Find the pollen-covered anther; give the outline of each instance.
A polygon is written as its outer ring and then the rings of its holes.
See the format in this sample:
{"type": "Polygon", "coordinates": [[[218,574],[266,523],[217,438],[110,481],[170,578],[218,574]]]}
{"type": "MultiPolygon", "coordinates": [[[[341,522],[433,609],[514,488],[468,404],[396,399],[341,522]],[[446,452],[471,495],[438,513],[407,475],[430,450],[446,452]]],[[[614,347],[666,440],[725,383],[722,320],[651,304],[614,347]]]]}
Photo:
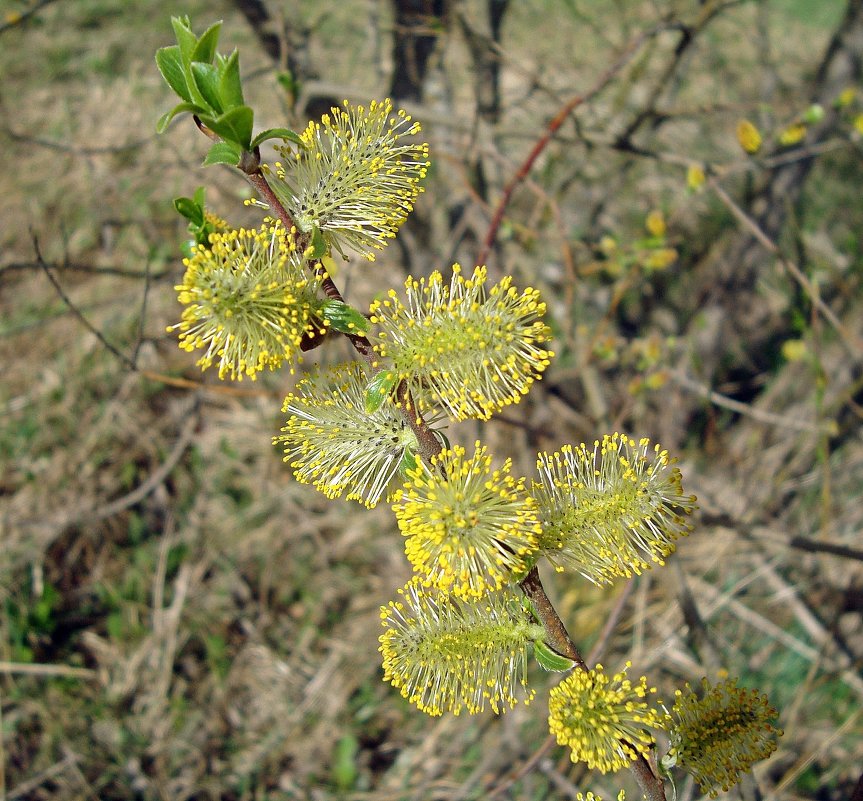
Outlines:
{"type": "Polygon", "coordinates": [[[326,332],[325,324],[317,318],[319,280],[310,277],[291,237],[278,222],[267,221],[259,230],[218,230],[210,235],[210,246],[198,245],[189,259],[184,260],[186,270],[181,284],[175,287],[180,303],[185,306],[180,322],[167,330],[179,330],[179,346],[186,351],[204,349],[197,365],[204,369],[217,364],[220,378],[242,379],[244,375],[254,379],[264,369],[276,369],[285,362],[300,361],[300,344],[306,336],[326,332]]]}
{"type": "Polygon", "coordinates": [[[275,162],[275,172],[270,181],[272,189],[304,233],[319,229],[327,244],[343,255],[345,249],[353,250],[371,261],[395,234],[412,209],[429,165],[427,144],[408,141],[420,131],[420,125],[401,112],[392,117],[392,101],[371,102],[368,107],[345,104],[343,108],[334,108],[318,122],[311,122],[301,135],[304,148],[297,151],[293,159],[287,150],[282,151],[287,163],[275,162]]]}
{"type": "MultiPolygon", "coordinates": [[[[398,409],[391,402],[384,402],[371,414],[365,409],[366,393],[371,376],[359,361],[302,379],[294,392],[285,399],[283,410],[291,414],[274,443],[284,447],[284,460],[290,464],[298,481],[311,484],[330,499],[345,495],[371,508],[401,487],[400,472],[404,460],[417,449],[416,436],[406,425],[398,409]]],[[[425,421],[430,425],[437,421],[432,417],[425,421]]]]}
{"type": "Polygon", "coordinates": [[[576,448],[566,445],[555,453],[539,453],[537,464],[540,480],[532,485],[531,494],[537,500],[542,527],[540,549],[558,569],[573,568],[597,584],[611,583],[615,579],[639,574],[653,563],[660,564],[675,548],[676,540],[693,530],[688,517],[695,508],[695,497],[683,494],[681,473],[668,453],[645,438],[637,441],[623,434],[614,433],[594,442],[592,447],[582,443],[576,448]]]}
{"type": "Polygon", "coordinates": [[[605,673],[602,664],[591,670],[575,670],[549,693],[549,727],[559,743],[571,749],[570,757],[573,762],[585,762],[589,768],[605,773],[626,767],[639,756],[648,757],[656,738],[645,727],[660,728],[665,717],[644,700],[656,692],[655,688],[649,688],[643,675],[634,685],[626,676],[627,662],[625,669],[611,677],[605,673]]]}
{"type": "Polygon", "coordinates": [[[700,696],[687,684],[684,690],[677,690],[669,728],[671,748],[661,762],[666,769],[677,766],[693,776],[703,791],[712,797],[731,788],[755,763],[769,756],[777,747],[776,739],[783,733],[772,724],[778,715],[765,696],[754,690],[738,687],[735,680],[726,680],[714,685],[703,678],[700,696]]]}
{"type": "Polygon", "coordinates": [[[528,569],[540,530],[533,500],[524,492],[524,480],[510,476],[511,463],[508,459],[499,469],[493,470],[485,448],[478,441],[471,457],[460,445],[445,449],[431,460],[430,466],[422,462],[407,473],[409,479],[401,497],[394,507],[400,529],[406,538],[405,545],[407,556],[422,581],[460,597],[480,597],[518,579],[528,569]]]}
{"type": "Polygon", "coordinates": [[[550,363],[553,353],[544,346],[551,338],[550,329],[540,320],[546,309],[535,289],[516,290],[507,276],[498,284],[486,288],[487,273],[485,267],[476,267],[471,277],[465,279],[457,263],[448,284],[437,270],[427,279],[406,279],[404,300],[392,291],[387,298],[371,304],[371,319],[378,327],[373,337],[373,346],[379,355],[390,360],[421,409],[443,407],[450,416],[458,420],[472,418],[487,419],[508,405],[518,403],[550,363]]]}
{"type": "Polygon", "coordinates": [[[527,704],[535,693],[527,688],[527,649],[529,644],[543,635],[543,629],[528,619],[517,595],[504,592],[473,601],[458,599],[446,592],[424,587],[417,578],[398,591],[400,598],[381,608],[381,619],[385,632],[379,637],[385,679],[398,689],[403,697],[429,715],[436,716],[444,712],[477,714],[489,707],[496,713],[504,712],[516,705],[519,694],[527,704]]]}

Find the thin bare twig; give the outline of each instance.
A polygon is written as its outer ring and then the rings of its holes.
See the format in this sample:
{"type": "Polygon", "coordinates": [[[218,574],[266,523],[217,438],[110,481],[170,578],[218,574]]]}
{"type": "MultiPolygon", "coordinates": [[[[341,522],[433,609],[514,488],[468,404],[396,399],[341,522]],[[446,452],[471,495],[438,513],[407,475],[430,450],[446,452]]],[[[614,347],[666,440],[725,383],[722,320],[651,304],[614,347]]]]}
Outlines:
{"type": "Polygon", "coordinates": [[[848,559],[859,561],[863,561],[863,550],[853,548],[840,544],[813,540],[800,536],[795,536],[789,542],[789,546],[805,551],[817,553],[825,553],[848,559]]]}
{"type": "Polygon", "coordinates": [[[46,782],[61,774],[74,764],[75,758],[72,754],[67,754],[64,758],[45,769],[35,776],[23,782],[11,790],[5,798],[5,801],[13,801],[20,798],[32,797],[31,793],[46,782]]]}
{"type": "Polygon", "coordinates": [[[58,664],[32,663],[20,663],[4,661],[0,661],[0,674],[15,674],[51,678],[57,677],[94,679],[98,676],[96,671],[92,669],[58,664]]]}
{"type": "Polygon", "coordinates": [[[112,155],[119,154],[138,149],[155,140],[158,134],[145,138],[118,145],[91,147],[72,145],[66,143],[23,134],[14,130],[7,126],[3,126],[3,132],[12,140],[29,145],[33,145],[48,149],[80,156],[112,155]]]}
{"type": "Polygon", "coordinates": [[[25,23],[39,11],[58,0],[36,0],[29,8],[17,14],[7,13],[5,22],[0,25],[0,34],[11,29],[20,27],[25,23]]]}
{"type": "Polygon", "coordinates": [[[708,184],[720,200],[732,214],[768,252],[775,256],[778,262],[798,283],[805,291],[810,301],[828,321],[837,332],[849,353],[857,360],[863,355],[863,342],[847,330],[830,307],[821,299],[820,295],[808,278],[795,263],[784,257],[780,248],[763,230],[754,219],[743,210],[730,196],[715,177],[710,177],[708,184]]]}
{"type": "Polygon", "coordinates": [[[598,81],[587,91],[570,99],[549,122],[544,133],[536,143],[515,174],[506,185],[495,209],[481,249],[476,260],[476,264],[485,264],[493,246],[507,206],[516,188],[527,176],[538,158],[572,112],[582,104],[589,101],[605,88],[628,63],[645,42],[667,28],[665,23],[640,34],[627,44],[622,53],[600,77],[598,81]]]}
{"type": "Polygon", "coordinates": [[[696,381],[680,371],[672,371],[670,376],[678,385],[708,400],[716,406],[728,409],[739,414],[764,423],[784,428],[815,433],[829,433],[833,431],[835,424],[831,421],[825,421],[819,424],[808,422],[762,410],[716,392],[708,387],[696,381]]]}
{"type": "Polygon", "coordinates": [[[107,340],[103,334],[94,326],[86,318],[68,296],[54,275],[42,256],[37,238],[34,234],[32,238],[34,248],[37,258],[37,262],[60,297],[74,315],[104,346],[110,352],[130,370],[135,371],[136,367],[134,361],[124,354],[107,340]]]}
{"type": "MultiPolygon", "coordinates": [[[[51,269],[57,272],[64,271],[75,273],[83,273],[114,276],[126,278],[143,279],[147,277],[147,272],[136,270],[129,270],[117,267],[99,267],[88,264],[68,262],[60,264],[50,264],[51,269]]],[[[0,267],[0,277],[8,273],[38,269],[43,269],[43,265],[38,262],[20,261],[22,262],[11,262],[0,267]]],[[[154,274],[150,271],[149,275],[152,281],[157,281],[171,275],[169,270],[154,274]]]]}
{"type": "Polygon", "coordinates": [[[146,264],[144,282],[144,287],[141,299],[141,306],[139,316],[139,322],[135,345],[133,349],[131,360],[132,364],[137,364],[139,353],[144,340],[144,330],[149,292],[151,285],[151,276],[149,259],[146,264]]]}
{"type": "Polygon", "coordinates": [[[635,586],[635,578],[630,578],[624,585],[611,612],[608,616],[597,640],[587,658],[587,664],[595,664],[601,660],[612,634],[624,611],[635,586]]]}

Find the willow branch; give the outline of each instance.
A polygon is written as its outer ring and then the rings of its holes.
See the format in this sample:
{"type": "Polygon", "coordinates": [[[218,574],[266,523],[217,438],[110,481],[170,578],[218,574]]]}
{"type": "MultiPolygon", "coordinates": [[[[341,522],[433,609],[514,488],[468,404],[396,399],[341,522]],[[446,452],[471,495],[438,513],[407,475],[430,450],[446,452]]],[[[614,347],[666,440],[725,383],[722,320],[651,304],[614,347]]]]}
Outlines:
{"type": "Polygon", "coordinates": [[[574,661],[579,669],[589,670],[577,647],[571,638],[546,593],[540,579],[537,567],[535,565],[519,585],[525,595],[532,603],[545,630],[548,645],[560,654],[574,661]]]}
{"type": "MultiPolygon", "coordinates": [[[[583,658],[546,593],[539,577],[538,571],[535,566],[520,583],[523,593],[530,599],[543,626],[549,645],[559,653],[573,660],[577,669],[589,670],[583,658]]],[[[395,391],[398,407],[405,421],[417,436],[420,452],[427,459],[441,452],[443,446],[419,414],[404,382],[400,382],[395,391]]],[[[244,154],[239,166],[251,184],[288,231],[297,229],[295,221],[274,193],[260,167],[260,159],[257,152],[244,154]]],[[[647,761],[639,757],[632,763],[631,770],[648,801],[665,801],[664,787],[660,779],[654,775],[647,761]]],[[[364,336],[347,334],[348,338],[360,357],[376,372],[381,369],[370,343],[364,336]]],[[[325,276],[322,289],[330,299],[343,300],[340,290],[330,277],[325,276]]],[[[297,248],[304,252],[309,243],[308,234],[297,232],[297,248]]],[[[627,50],[630,56],[646,34],[627,50]]],[[[602,88],[599,86],[578,101],[582,101],[602,88]]],[[[498,226],[502,218],[504,203],[499,209],[498,226]]],[[[559,118],[558,129],[570,109],[559,118]]],[[[315,262],[315,268],[320,270],[320,262],[315,262]]],[[[491,242],[494,238],[494,231],[490,231],[491,242]]],[[[614,73],[610,70],[606,83],[614,73]]],[[[529,163],[524,174],[530,169],[529,163]]]]}

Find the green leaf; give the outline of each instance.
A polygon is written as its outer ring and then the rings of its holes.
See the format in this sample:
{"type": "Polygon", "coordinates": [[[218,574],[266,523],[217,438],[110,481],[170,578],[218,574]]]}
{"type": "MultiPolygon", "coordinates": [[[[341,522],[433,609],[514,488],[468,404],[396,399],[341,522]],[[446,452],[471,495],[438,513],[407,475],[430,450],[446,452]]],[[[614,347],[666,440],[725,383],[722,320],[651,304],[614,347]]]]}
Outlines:
{"type": "Polygon", "coordinates": [[[199,206],[203,209],[205,205],[205,186],[199,186],[196,190],[193,196],[193,201],[199,206]]]}
{"type": "Polygon", "coordinates": [[[192,55],[198,42],[197,38],[191,29],[191,24],[188,16],[181,17],[172,17],[171,22],[179,48],[180,53],[183,61],[186,65],[190,64],[192,60],[192,55]]]}
{"type": "Polygon", "coordinates": [[[197,225],[203,224],[204,220],[204,214],[202,205],[198,204],[193,199],[185,197],[180,197],[173,200],[174,207],[176,211],[191,222],[197,225]]]}
{"type": "Polygon", "coordinates": [[[824,107],[816,102],[808,107],[803,116],[804,121],[809,124],[816,124],[822,121],[825,115],[824,107]]]}
{"type": "Polygon", "coordinates": [[[160,48],[156,53],[156,62],[159,70],[165,80],[175,93],[187,102],[191,102],[192,98],[188,88],[179,47],[174,45],[169,47],[160,48]]]}
{"type": "Polygon", "coordinates": [[[369,414],[376,412],[382,405],[386,399],[390,396],[398,381],[398,372],[391,370],[380,370],[371,380],[366,388],[364,403],[365,411],[369,414]]]}
{"type": "Polygon", "coordinates": [[[237,143],[243,149],[248,151],[251,147],[250,142],[253,123],[253,110],[247,106],[238,106],[217,117],[202,118],[202,122],[221,138],[237,143]]]}
{"type": "Polygon", "coordinates": [[[321,259],[327,254],[327,245],[319,226],[313,226],[312,235],[310,245],[311,251],[310,258],[315,259],[321,259]]]}
{"type": "Polygon", "coordinates": [[[215,142],[211,147],[203,162],[204,167],[215,164],[227,164],[232,166],[236,166],[240,159],[242,152],[242,148],[234,142],[231,141],[215,142]]]}
{"type": "Polygon", "coordinates": [[[266,129],[255,136],[251,143],[251,147],[255,147],[259,145],[263,142],[270,139],[279,138],[283,140],[290,141],[305,149],[305,145],[302,140],[299,134],[287,128],[272,128],[266,129]]]}
{"type": "Polygon", "coordinates": [[[211,64],[213,60],[218,42],[219,35],[222,22],[220,21],[210,26],[202,35],[198,40],[191,54],[190,59],[193,62],[203,62],[211,64]]]}
{"type": "Polygon", "coordinates": [[[243,105],[244,101],[239,69],[239,55],[236,48],[224,63],[219,67],[219,85],[218,90],[224,110],[243,105]]]}
{"type": "Polygon", "coordinates": [[[163,133],[173,118],[179,114],[189,112],[200,116],[206,113],[206,109],[194,103],[183,102],[179,104],[172,109],[161,116],[158,121],[156,127],[157,133],[163,133]]]}
{"type": "Polygon", "coordinates": [[[219,90],[219,74],[215,67],[210,64],[196,61],[191,64],[191,70],[196,87],[210,107],[218,115],[222,114],[224,110],[221,102],[219,90]]]}
{"type": "Polygon", "coordinates": [[[438,430],[433,430],[433,433],[444,449],[450,450],[452,446],[448,438],[442,431],[438,430]]]}
{"type": "Polygon", "coordinates": [[[419,465],[419,460],[414,452],[406,449],[402,456],[399,466],[400,475],[404,478],[408,478],[409,471],[416,470],[419,465]]]}
{"type": "Polygon", "coordinates": [[[542,640],[538,640],[533,643],[533,650],[534,656],[542,668],[548,671],[561,672],[565,672],[571,669],[575,665],[575,661],[559,654],[553,650],[542,640]]]}
{"type": "Polygon", "coordinates": [[[336,300],[327,300],[321,306],[318,311],[319,316],[330,324],[331,328],[342,333],[353,334],[366,333],[369,329],[369,320],[357,310],[342,301],[336,300]]]}
{"type": "Polygon", "coordinates": [[[196,247],[199,243],[197,238],[183,241],[180,245],[180,250],[184,258],[191,259],[195,252],[196,247]]]}

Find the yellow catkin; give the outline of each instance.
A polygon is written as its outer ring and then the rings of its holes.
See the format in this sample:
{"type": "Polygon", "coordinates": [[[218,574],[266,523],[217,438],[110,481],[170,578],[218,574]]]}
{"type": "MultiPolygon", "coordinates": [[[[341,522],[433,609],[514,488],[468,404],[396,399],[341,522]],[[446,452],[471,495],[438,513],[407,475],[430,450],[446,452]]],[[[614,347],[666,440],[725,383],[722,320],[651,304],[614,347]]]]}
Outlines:
{"type": "Polygon", "coordinates": [[[645,699],[656,692],[655,688],[649,688],[645,676],[633,683],[626,676],[626,671],[631,665],[626,662],[626,667],[612,677],[607,676],[601,664],[591,671],[576,670],[549,692],[549,727],[559,744],[569,747],[571,760],[575,762],[585,762],[589,768],[605,773],[626,767],[638,756],[648,757],[655,740],[647,728],[661,728],[664,718],[657,710],[651,707],[645,699]]]}

